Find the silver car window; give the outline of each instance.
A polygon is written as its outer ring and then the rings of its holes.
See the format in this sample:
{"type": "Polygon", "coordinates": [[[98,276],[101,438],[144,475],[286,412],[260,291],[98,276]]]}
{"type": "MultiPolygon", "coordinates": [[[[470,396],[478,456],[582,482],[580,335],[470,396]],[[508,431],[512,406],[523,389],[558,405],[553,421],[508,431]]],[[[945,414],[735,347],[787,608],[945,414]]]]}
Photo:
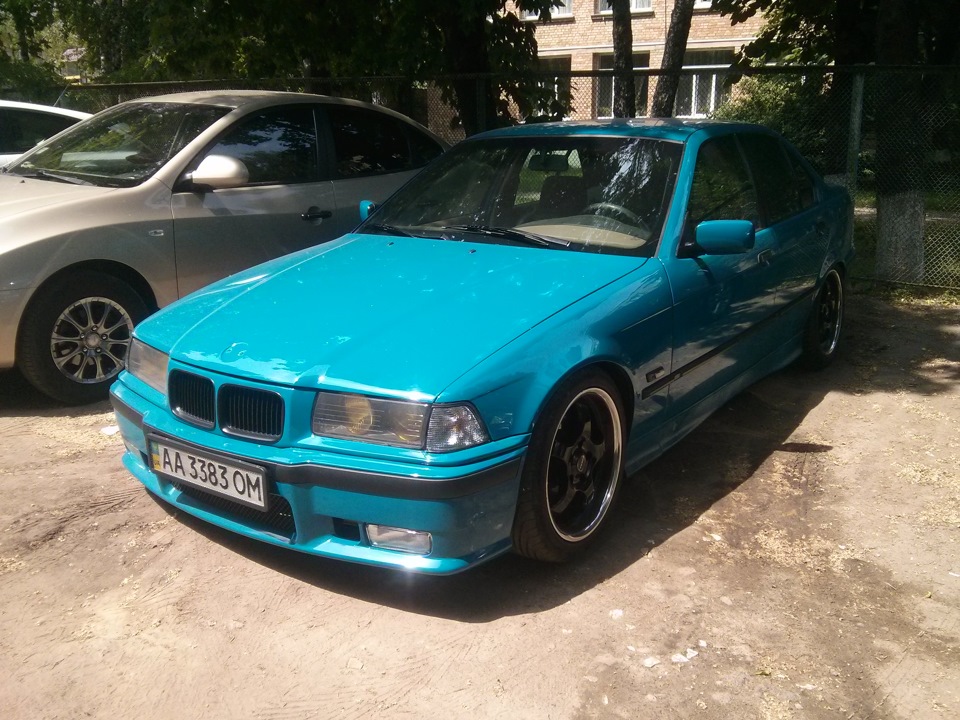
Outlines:
{"type": "Polygon", "coordinates": [[[177,103],[159,103],[151,102],[120,105],[76,126],[69,132],[27,154],[7,169],[8,173],[46,178],[69,179],[105,186],[132,186],[140,183],[152,175],[204,129],[228,112],[229,108],[177,103]]]}

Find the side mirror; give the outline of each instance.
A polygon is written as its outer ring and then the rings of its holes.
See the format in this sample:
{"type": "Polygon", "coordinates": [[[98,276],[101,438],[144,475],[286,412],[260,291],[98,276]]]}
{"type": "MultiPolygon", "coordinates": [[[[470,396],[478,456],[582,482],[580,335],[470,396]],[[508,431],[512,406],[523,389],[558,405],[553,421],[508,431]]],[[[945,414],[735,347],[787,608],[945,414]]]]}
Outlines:
{"type": "Polygon", "coordinates": [[[695,237],[696,244],[707,255],[724,255],[745,253],[753,248],[755,244],[755,228],[753,222],[746,220],[713,220],[701,222],[696,228],[695,237]]]}
{"type": "Polygon", "coordinates": [[[375,202],[367,200],[362,200],[359,204],[359,213],[361,222],[367,220],[369,216],[373,214],[377,209],[377,205],[375,202]]]}
{"type": "Polygon", "coordinates": [[[240,187],[246,184],[249,180],[249,172],[242,161],[228,156],[220,155],[209,155],[203,159],[195,170],[184,178],[194,185],[204,189],[224,189],[240,187]]]}

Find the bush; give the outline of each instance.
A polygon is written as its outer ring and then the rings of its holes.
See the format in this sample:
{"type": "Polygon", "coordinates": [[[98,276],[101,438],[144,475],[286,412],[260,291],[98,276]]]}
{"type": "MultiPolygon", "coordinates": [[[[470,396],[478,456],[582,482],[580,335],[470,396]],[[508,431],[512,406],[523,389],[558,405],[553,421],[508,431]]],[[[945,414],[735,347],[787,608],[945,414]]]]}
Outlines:
{"type": "Polygon", "coordinates": [[[45,104],[54,104],[67,83],[59,76],[51,65],[28,63],[9,60],[0,52],[0,98],[45,104]]]}
{"type": "Polygon", "coordinates": [[[785,137],[823,174],[832,174],[844,171],[845,152],[830,152],[831,146],[835,144],[836,128],[845,133],[845,114],[834,112],[828,79],[815,76],[772,76],[763,75],[741,77],[733,86],[730,99],[715,111],[714,118],[756,123],[778,131],[785,137]]]}

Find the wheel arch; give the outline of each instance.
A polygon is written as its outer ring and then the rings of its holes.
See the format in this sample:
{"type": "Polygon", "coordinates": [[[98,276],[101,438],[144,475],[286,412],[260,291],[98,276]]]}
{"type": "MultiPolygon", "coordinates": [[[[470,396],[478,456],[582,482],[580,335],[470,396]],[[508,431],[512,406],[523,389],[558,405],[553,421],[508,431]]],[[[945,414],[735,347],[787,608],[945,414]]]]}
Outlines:
{"type": "Polygon", "coordinates": [[[530,429],[532,433],[543,416],[544,412],[556,396],[559,389],[574,378],[591,371],[597,371],[608,377],[617,390],[623,408],[624,438],[628,435],[631,426],[635,403],[635,395],[634,386],[629,374],[620,364],[608,359],[592,359],[570,369],[556,381],[550,391],[544,397],[534,415],[530,429]]]}
{"type": "Polygon", "coordinates": [[[145,278],[133,268],[120,262],[107,260],[90,260],[75,263],[60,269],[45,279],[32,293],[24,307],[24,311],[21,315],[16,334],[16,343],[19,348],[24,327],[23,318],[29,314],[29,308],[41,299],[47,290],[67,277],[81,273],[88,272],[100,273],[109,275],[125,283],[141,297],[151,314],[158,310],[158,303],[153,289],[145,278]]]}
{"type": "Polygon", "coordinates": [[[78,262],[67,266],[60,269],[45,279],[33,292],[25,307],[28,307],[44,294],[48,288],[60,282],[66,277],[86,272],[99,273],[111,276],[125,283],[141,297],[151,313],[158,309],[158,305],[155,292],[147,280],[136,270],[126,264],[115,261],[98,259],[78,262]]]}

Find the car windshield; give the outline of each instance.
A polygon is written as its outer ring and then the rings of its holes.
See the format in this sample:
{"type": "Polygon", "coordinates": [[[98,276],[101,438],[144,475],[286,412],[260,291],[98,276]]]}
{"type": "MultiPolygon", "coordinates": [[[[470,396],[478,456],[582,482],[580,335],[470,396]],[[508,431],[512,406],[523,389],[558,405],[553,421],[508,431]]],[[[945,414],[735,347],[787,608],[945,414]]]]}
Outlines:
{"type": "Polygon", "coordinates": [[[137,185],[152,175],[171,158],[212,123],[229,112],[228,108],[190,104],[145,102],[118,106],[76,126],[62,136],[38,148],[7,168],[7,173],[64,182],[125,187],[137,185]]]}
{"type": "Polygon", "coordinates": [[[391,198],[357,231],[472,240],[508,244],[525,244],[563,249],[652,256],[661,233],[683,149],[680,143],[633,137],[580,136],[496,138],[464,142],[436,161],[391,198]]]}

